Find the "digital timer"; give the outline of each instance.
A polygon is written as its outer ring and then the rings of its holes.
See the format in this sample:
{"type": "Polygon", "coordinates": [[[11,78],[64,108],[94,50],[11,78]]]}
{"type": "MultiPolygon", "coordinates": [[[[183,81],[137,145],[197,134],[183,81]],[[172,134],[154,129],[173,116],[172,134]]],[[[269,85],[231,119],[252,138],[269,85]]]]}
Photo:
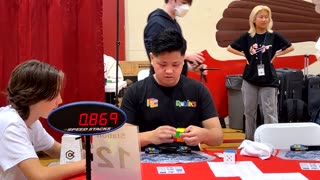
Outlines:
{"type": "Polygon", "coordinates": [[[48,124],[55,129],[64,133],[70,134],[85,135],[92,135],[105,133],[113,131],[121,127],[125,122],[127,117],[125,113],[119,108],[111,104],[99,102],[87,101],[83,101],[81,102],[77,102],[64,105],[56,109],[49,114],[48,119],[48,124]]]}
{"type": "Polygon", "coordinates": [[[80,126],[106,126],[108,122],[109,121],[113,121],[113,122],[116,126],[118,118],[118,113],[113,112],[111,113],[102,112],[104,113],[97,113],[93,112],[89,114],[87,113],[82,113],[79,115],[79,119],[78,124],[80,126]]]}

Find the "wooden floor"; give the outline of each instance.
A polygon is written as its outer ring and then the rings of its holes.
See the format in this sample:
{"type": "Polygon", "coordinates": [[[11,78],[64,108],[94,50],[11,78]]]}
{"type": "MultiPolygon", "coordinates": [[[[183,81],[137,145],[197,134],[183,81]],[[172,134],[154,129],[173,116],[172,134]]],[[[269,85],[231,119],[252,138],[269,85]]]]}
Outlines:
{"type": "Polygon", "coordinates": [[[228,128],[224,128],[223,130],[224,134],[224,143],[219,146],[213,146],[215,147],[210,146],[202,145],[202,149],[203,148],[210,150],[228,149],[237,149],[241,143],[244,139],[245,138],[245,134],[241,131],[243,130],[237,130],[228,128]]]}
{"type": "MultiPolygon", "coordinates": [[[[237,149],[240,144],[244,138],[245,136],[242,130],[238,130],[227,128],[225,128],[223,129],[224,133],[224,143],[219,146],[213,146],[215,147],[203,145],[201,147],[208,150],[216,150],[233,149],[237,149]]],[[[50,163],[60,161],[57,159],[52,159],[47,156],[43,153],[40,153],[39,156],[42,164],[46,166],[50,163]]]]}

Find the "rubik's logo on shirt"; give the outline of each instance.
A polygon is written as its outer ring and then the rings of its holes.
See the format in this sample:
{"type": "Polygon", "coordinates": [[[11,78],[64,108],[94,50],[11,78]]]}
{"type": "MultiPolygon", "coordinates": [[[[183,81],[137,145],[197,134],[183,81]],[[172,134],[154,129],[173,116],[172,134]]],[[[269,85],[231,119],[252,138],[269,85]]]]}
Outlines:
{"type": "Polygon", "coordinates": [[[194,101],[188,101],[190,100],[186,101],[182,101],[176,100],[176,107],[197,107],[197,103],[194,101]]]}
{"type": "Polygon", "coordinates": [[[153,98],[149,98],[148,100],[147,98],[147,107],[154,108],[158,107],[158,99],[153,98]]]}

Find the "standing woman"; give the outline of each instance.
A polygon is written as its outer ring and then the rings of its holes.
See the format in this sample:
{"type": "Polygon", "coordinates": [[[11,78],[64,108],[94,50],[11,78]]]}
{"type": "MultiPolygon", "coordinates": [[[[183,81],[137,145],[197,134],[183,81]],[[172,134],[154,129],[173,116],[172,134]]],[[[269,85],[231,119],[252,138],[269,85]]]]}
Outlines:
{"type": "Polygon", "coordinates": [[[47,118],[48,114],[62,102],[60,92],[63,86],[64,75],[62,71],[46,63],[35,60],[29,60],[20,64],[12,71],[7,88],[7,94],[9,105],[0,108],[0,180],[22,180],[26,179],[33,180],[58,180],[67,178],[85,172],[85,160],[80,161],[68,164],[46,167],[41,164],[36,152],[43,151],[51,157],[56,158],[60,158],[61,145],[48,134],[42,126],[39,120],[40,117],[47,118]]]}
{"type": "Polygon", "coordinates": [[[276,72],[272,62],[278,56],[286,54],[294,50],[294,48],[289,41],[288,41],[280,34],[272,30],[273,22],[270,7],[259,5],[254,7],[249,17],[249,21],[250,27],[249,31],[243,34],[236,40],[229,45],[226,49],[231,53],[245,57],[247,61],[243,75],[242,91],[244,104],[244,113],[246,118],[245,127],[246,139],[253,140],[256,127],[256,123],[258,100],[260,97],[261,101],[262,109],[264,116],[264,123],[278,123],[277,100],[278,82],[276,72]]]}

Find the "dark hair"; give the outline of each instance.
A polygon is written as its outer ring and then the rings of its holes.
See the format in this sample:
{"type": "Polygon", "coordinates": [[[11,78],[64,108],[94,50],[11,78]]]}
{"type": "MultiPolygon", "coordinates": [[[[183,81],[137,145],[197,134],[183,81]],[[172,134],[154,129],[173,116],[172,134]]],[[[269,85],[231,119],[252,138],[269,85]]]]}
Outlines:
{"type": "Polygon", "coordinates": [[[164,52],[168,52],[179,51],[184,57],[186,50],[186,41],[180,33],[175,30],[171,28],[167,28],[156,36],[152,41],[151,46],[151,52],[152,52],[154,56],[158,56],[160,54],[164,52]]]}
{"type": "Polygon", "coordinates": [[[21,118],[25,120],[29,117],[30,110],[29,106],[35,104],[43,100],[51,100],[58,96],[62,88],[63,80],[64,75],[62,71],[46,63],[35,60],[28,60],[18,65],[12,72],[9,81],[7,89],[7,97],[10,105],[15,109],[16,109],[21,118]]]}
{"type": "MultiPolygon", "coordinates": [[[[192,3],[192,0],[186,0],[186,1],[191,7],[192,3]]],[[[168,3],[169,0],[165,0],[165,3],[168,3]]]]}

